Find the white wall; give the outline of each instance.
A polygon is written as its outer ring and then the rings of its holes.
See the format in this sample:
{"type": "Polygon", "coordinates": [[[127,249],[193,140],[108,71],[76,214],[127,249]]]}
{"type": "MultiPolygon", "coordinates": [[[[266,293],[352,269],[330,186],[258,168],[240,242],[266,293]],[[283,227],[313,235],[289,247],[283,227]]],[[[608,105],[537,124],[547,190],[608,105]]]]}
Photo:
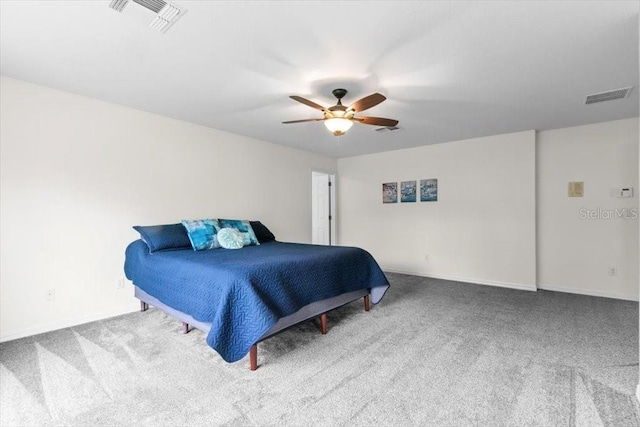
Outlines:
{"type": "Polygon", "coordinates": [[[137,306],[130,286],[118,290],[126,244],[138,237],[131,225],[175,222],[186,217],[235,217],[264,220],[280,240],[309,242],[311,226],[311,170],[338,170],[339,243],[365,247],[387,270],[534,290],[537,281],[541,287],[630,299],[638,299],[638,220],[581,221],[579,208],[638,208],[638,119],[632,119],[537,133],[530,131],[343,159],[332,159],[2,77],[0,81],[0,341],[136,310],[137,306]],[[426,178],[439,178],[439,202],[382,204],[381,183],[426,178]],[[579,200],[565,197],[568,180],[585,180],[585,197],[579,200]],[[634,199],[609,198],[609,188],[629,185],[637,190],[634,199]],[[56,300],[45,301],[46,290],[56,289],[56,300]],[[536,179],[537,183],[537,275],[536,281],[536,179]],[[610,266],[618,267],[618,277],[607,276],[610,266]]]}
{"type": "Polygon", "coordinates": [[[0,81],[0,338],[6,340],[131,311],[137,308],[130,285],[118,290],[116,282],[123,277],[124,250],[137,236],[130,226],[178,222],[181,218],[230,217],[261,220],[283,241],[309,242],[311,233],[311,169],[336,170],[335,159],[292,149],[50,89],[3,77],[0,81]],[[45,301],[45,292],[52,287],[56,292],[55,301],[45,301]]]}
{"type": "Polygon", "coordinates": [[[536,285],[535,220],[535,131],[523,132],[348,158],[338,160],[338,200],[339,240],[341,244],[360,246],[370,251],[384,269],[434,277],[534,290],[536,285]],[[425,179],[438,178],[438,202],[382,204],[382,183],[425,179]]]}
{"type": "Polygon", "coordinates": [[[584,126],[538,132],[537,145],[538,205],[538,270],[539,288],[638,300],[638,218],[633,216],[633,209],[638,210],[638,118],[633,118],[584,126]],[[567,197],[568,181],[584,181],[585,190],[582,198],[567,197]],[[634,186],[634,198],[615,198],[610,195],[610,188],[634,186]],[[609,212],[625,208],[630,219],[609,218],[609,212]],[[580,209],[589,209],[598,219],[586,219],[588,212],[580,209]],[[609,267],[617,267],[617,276],[609,276],[609,267]]]}
{"type": "Polygon", "coordinates": [[[577,127],[537,132],[525,132],[422,147],[338,160],[340,243],[368,248],[385,269],[426,276],[529,289],[537,288],[633,300],[638,300],[638,219],[634,217],[638,207],[638,118],[577,127]],[[434,203],[381,204],[381,183],[438,177],[439,201],[434,203]],[[631,219],[581,220],[581,208],[604,211],[626,208],[631,219]],[[584,198],[567,198],[568,181],[585,181],[584,198]],[[610,197],[610,188],[633,186],[636,194],[630,200],[610,197]],[[617,268],[617,276],[609,276],[609,267],[617,268]]]}

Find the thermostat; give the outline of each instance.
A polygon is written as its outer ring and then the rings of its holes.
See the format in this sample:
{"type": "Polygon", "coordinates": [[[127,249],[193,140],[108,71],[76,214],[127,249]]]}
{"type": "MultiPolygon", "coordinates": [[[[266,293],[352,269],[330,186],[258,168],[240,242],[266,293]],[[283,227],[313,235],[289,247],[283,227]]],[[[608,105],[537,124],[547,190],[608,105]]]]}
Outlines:
{"type": "Polygon", "coordinates": [[[618,197],[621,198],[628,198],[633,197],[633,188],[629,187],[625,187],[627,188],[620,188],[618,192],[618,197]]]}

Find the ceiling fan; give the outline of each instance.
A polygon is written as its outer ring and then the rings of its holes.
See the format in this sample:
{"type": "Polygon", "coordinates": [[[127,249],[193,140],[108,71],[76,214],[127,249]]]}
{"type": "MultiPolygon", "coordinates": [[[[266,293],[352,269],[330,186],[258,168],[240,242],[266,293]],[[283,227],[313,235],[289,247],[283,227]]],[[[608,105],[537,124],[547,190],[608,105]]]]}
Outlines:
{"type": "Polygon", "coordinates": [[[338,100],[337,104],[331,107],[327,108],[302,97],[294,95],[290,96],[290,98],[323,112],[325,118],[295,120],[282,122],[284,124],[297,123],[315,121],[324,121],[325,126],[336,136],[344,135],[351,127],[354,121],[364,124],[387,127],[392,127],[397,125],[398,121],[393,119],[373,117],[355,117],[355,113],[361,112],[377,105],[386,100],[386,97],[379,93],[375,93],[365,97],[357,101],[348,107],[343,106],[341,100],[347,93],[346,89],[335,89],[331,92],[338,100]]]}

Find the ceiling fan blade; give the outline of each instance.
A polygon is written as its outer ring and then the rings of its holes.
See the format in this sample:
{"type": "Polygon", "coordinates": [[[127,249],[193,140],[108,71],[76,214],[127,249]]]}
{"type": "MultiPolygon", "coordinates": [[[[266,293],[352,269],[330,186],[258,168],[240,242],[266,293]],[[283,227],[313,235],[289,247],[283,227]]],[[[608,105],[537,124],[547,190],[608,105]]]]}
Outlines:
{"type": "Polygon", "coordinates": [[[297,120],[281,122],[284,124],[300,123],[304,122],[321,121],[325,120],[326,119],[304,119],[300,120],[297,120]]]}
{"type": "Polygon", "coordinates": [[[324,112],[325,108],[316,103],[313,102],[307,99],[300,97],[301,96],[292,95],[290,98],[313,108],[314,108],[324,112]]]}
{"type": "Polygon", "coordinates": [[[396,126],[400,122],[397,120],[385,118],[371,117],[354,117],[353,120],[356,120],[363,124],[390,127],[396,126]]]}
{"type": "Polygon", "coordinates": [[[375,93],[359,100],[352,104],[349,108],[350,109],[356,112],[360,112],[373,107],[386,100],[386,97],[379,93],[375,93]]]}

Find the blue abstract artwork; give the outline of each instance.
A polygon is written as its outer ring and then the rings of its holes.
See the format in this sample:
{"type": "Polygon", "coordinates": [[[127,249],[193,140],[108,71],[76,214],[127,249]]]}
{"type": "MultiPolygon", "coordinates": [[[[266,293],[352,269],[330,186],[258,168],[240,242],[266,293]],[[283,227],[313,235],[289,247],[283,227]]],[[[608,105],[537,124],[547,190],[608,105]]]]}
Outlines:
{"type": "Polygon", "coordinates": [[[432,202],[438,200],[438,190],[437,179],[424,179],[420,181],[420,202],[432,202]]]}
{"type": "Polygon", "coordinates": [[[382,186],[383,199],[383,203],[397,203],[397,182],[391,183],[383,183],[382,186]]]}
{"type": "Polygon", "coordinates": [[[407,181],[401,182],[401,202],[416,202],[416,180],[412,181],[407,181]]]}

